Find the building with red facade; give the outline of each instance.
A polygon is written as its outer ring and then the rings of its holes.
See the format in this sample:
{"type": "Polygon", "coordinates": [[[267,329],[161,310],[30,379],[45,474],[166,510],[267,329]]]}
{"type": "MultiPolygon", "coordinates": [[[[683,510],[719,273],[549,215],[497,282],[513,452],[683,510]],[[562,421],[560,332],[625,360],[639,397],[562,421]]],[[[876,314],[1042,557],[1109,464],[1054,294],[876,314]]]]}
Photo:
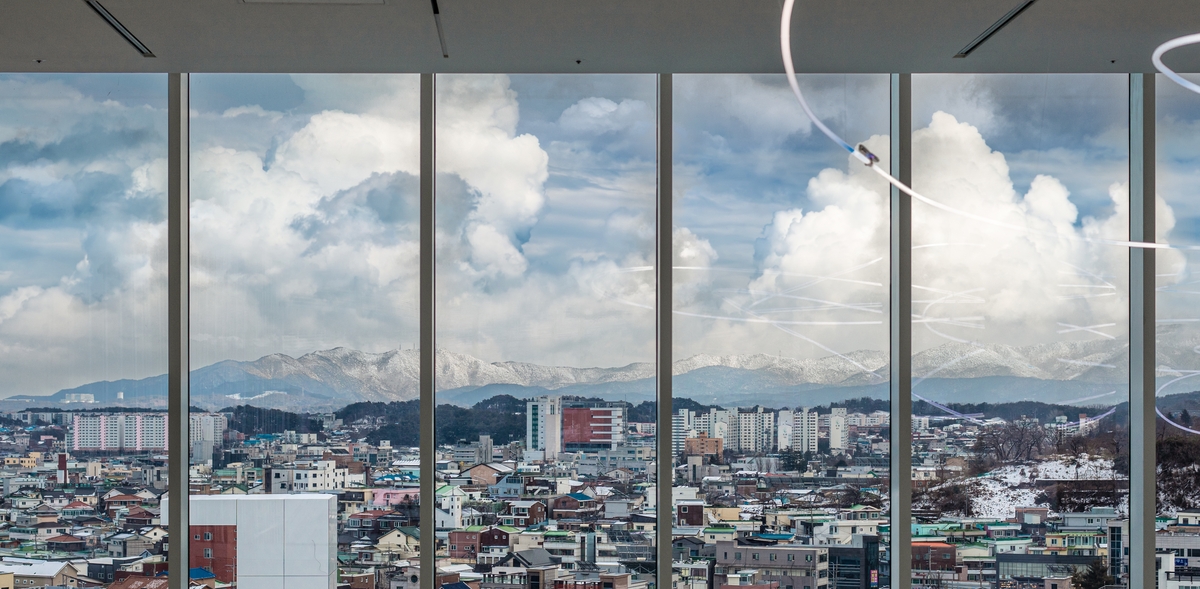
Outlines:
{"type": "Polygon", "coordinates": [[[595,401],[564,402],[562,410],[562,441],[564,451],[580,451],[612,449],[624,443],[626,431],[626,420],[625,405],[618,403],[595,401]]]}

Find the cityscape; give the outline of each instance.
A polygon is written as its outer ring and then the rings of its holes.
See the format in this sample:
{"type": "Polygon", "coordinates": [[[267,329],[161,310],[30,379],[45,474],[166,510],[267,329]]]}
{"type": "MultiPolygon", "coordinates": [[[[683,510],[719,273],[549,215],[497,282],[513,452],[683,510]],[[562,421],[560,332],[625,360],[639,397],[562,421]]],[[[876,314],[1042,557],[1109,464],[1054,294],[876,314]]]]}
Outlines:
{"type": "MultiPolygon", "coordinates": [[[[437,587],[451,589],[633,589],[657,587],[655,533],[658,520],[654,405],[566,395],[543,395],[522,399],[498,394],[471,407],[439,405],[436,498],[437,587]]],[[[190,417],[191,575],[195,587],[328,587],[416,589],[420,579],[419,451],[409,434],[418,430],[416,401],[354,403],[334,412],[300,413],[241,405],[210,412],[194,408],[190,417]]],[[[887,401],[863,397],[827,406],[785,408],[709,406],[681,397],[673,400],[672,589],[712,589],[749,586],[771,589],[883,587],[890,582],[889,417],[887,401]]],[[[1128,454],[1121,409],[1084,408],[1026,402],[993,404],[978,412],[963,406],[918,402],[913,419],[912,585],[942,587],[1073,587],[1100,578],[1116,584],[1128,573],[1128,454]]],[[[0,586],[50,586],[135,588],[163,586],[169,543],[167,512],[167,414],[128,407],[74,409],[97,404],[85,396],[54,407],[0,415],[6,524],[0,531],[0,586]]],[[[1200,500],[1186,476],[1160,477],[1160,577],[1167,588],[1188,582],[1200,554],[1200,500]]],[[[1194,442],[1162,432],[1159,460],[1192,460],[1194,442]]],[[[1191,423],[1187,409],[1167,415],[1191,423]]]]}

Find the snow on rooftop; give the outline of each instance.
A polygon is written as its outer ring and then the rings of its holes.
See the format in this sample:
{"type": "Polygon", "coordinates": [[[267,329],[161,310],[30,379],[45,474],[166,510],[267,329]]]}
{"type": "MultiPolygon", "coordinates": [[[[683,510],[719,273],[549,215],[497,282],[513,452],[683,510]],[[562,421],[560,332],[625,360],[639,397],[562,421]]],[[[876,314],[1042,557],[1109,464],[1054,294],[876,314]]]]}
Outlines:
{"type": "MultiPolygon", "coordinates": [[[[1051,507],[1047,501],[1038,501],[1039,497],[1045,498],[1043,492],[1035,483],[1040,480],[1127,480],[1127,474],[1113,471],[1113,460],[1081,454],[1076,457],[1057,456],[1024,464],[1004,466],[972,479],[957,479],[938,485],[935,489],[955,485],[968,484],[967,494],[970,498],[973,515],[979,518],[992,518],[1000,520],[1015,517],[1017,507],[1051,507]]],[[[1124,501],[1118,510],[1128,505],[1124,501]]]]}

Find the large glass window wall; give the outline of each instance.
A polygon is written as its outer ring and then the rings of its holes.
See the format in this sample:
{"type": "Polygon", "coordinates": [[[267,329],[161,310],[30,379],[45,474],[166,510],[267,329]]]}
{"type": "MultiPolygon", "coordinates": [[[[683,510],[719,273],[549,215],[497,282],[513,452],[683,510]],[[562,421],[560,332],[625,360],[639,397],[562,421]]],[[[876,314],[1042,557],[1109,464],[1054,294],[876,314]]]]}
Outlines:
{"type": "Polygon", "coordinates": [[[1196,134],[1200,119],[1200,97],[1161,76],[1157,80],[1157,167],[1156,229],[1159,241],[1170,244],[1176,249],[1156,251],[1156,398],[1157,514],[1168,524],[1158,543],[1167,565],[1176,569],[1200,566],[1200,553],[1188,544],[1198,531],[1195,513],[1200,509],[1200,498],[1195,491],[1200,485],[1200,422],[1192,417],[1200,414],[1200,389],[1195,378],[1200,372],[1200,319],[1196,311],[1196,273],[1200,242],[1200,211],[1197,207],[1200,144],[1196,134]]]}
{"type": "Polygon", "coordinates": [[[440,75],[436,77],[437,343],[437,542],[440,570],[462,569],[458,579],[487,586],[598,587],[646,587],[655,583],[656,448],[654,270],[656,79],[645,75],[440,75]]]}
{"type": "Polygon", "coordinates": [[[1128,80],[1120,75],[913,75],[913,187],[949,210],[914,202],[912,267],[913,319],[913,583],[927,584],[959,580],[1013,583],[1015,578],[978,558],[963,544],[977,540],[992,553],[1013,551],[1031,555],[1089,557],[1107,566],[1108,523],[1128,517],[1128,401],[1129,397],[1128,248],[1103,241],[1124,241],[1128,233],[1128,80]]]}
{"type": "Polygon", "coordinates": [[[0,583],[79,585],[86,581],[107,585],[114,580],[115,566],[99,566],[99,559],[162,568],[168,541],[159,517],[168,488],[168,456],[179,459],[181,449],[169,445],[167,401],[168,337],[167,190],[167,76],[138,74],[98,75],[0,75],[0,356],[0,451],[3,457],[2,490],[9,523],[0,553],[0,583]]]}
{"type": "Polygon", "coordinates": [[[401,581],[413,576],[419,551],[417,316],[419,75],[240,75],[191,76],[190,310],[191,568],[240,587],[322,588],[368,576],[401,581]]]}
{"type": "MultiPolygon", "coordinates": [[[[674,380],[673,385],[674,587],[742,584],[742,569],[757,569],[748,581],[796,586],[859,586],[880,579],[880,539],[888,530],[889,428],[889,192],[886,182],[830,143],[797,108],[785,76],[679,75],[674,77],[674,380]],[[747,541],[773,545],[765,561],[738,563],[735,548],[747,541]],[[716,555],[710,579],[701,567],[716,555]]],[[[806,75],[799,78],[823,121],[887,159],[889,147],[890,81],[887,75],[806,75]]]]}
{"type": "MultiPolygon", "coordinates": [[[[317,587],[610,589],[731,585],[814,587],[1041,585],[1080,576],[1123,583],[1137,566],[1130,543],[1149,528],[1165,580],[1188,577],[1198,532],[1192,391],[1191,198],[1198,97],[1160,79],[1157,100],[1157,239],[1172,245],[1157,255],[1157,431],[1130,431],[1130,305],[1129,236],[1130,82],[1126,75],[912,76],[912,175],[915,187],[942,207],[913,201],[912,250],[889,248],[888,188],[809,128],[779,77],[729,75],[673,76],[673,194],[658,194],[656,79],[645,75],[440,75],[423,125],[418,75],[211,75],[190,76],[189,259],[168,254],[169,102],[163,75],[1,76],[0,86],[0,370],[6,385],[0,432],[8,542],[0,545],[0,574],[58,562],[61,585],[167,574],[173,528],[194,582],[250,587],[317,587]],[[890,263],[912,266],[912,339],[912,439],[891,440],[889,382],[890,263]],[[434,238],[435,315],[421,316],[421,131],[434,140],[434,238]],[[1155,522],[1130,521],[1130,436],[1152,436],[1159,452],[1155,522]],[[168,325],[189,324],[190,414],[168,414],[168,325]],[[419,410],[421,335],[436,340],[435,415],[419,410]],[[421,431],[435,434],[431,519],[421,520],[421,431]],[[186,315],[169,315],[168,258],[191,272],[186,315]],[[889,497],[892,463],[912,452],[913,497],[889,497]],[[657,320],[673,315],[673,367],[655,367],[657,320]],[[671,423],[657,423],[657,374],[673,373],[671,423]],[[656,278],[667,255],[674,277],[671,309],[656,308],[656,278]],[[166,495],[191,496],[189,526],[167,521],[166,495]],[[189,486],[168,487],[169,455],[189,462],[189,486]],[[655,249],[665,198],[675,247],[655,249]],[[172,423],[189,425],[189,444],[168,446],[172,423]],[[897,554],[911,560],[911,578],[891,576],[897,554]],[[888,541],[899,525],[913,537],[903,550],[888,541]],[[911,501],[911,520],[891,521],[893,507],[911,501]],[[659,555],[672,561],[672,578],[657,580],[659,555]],[[672,505],[659,505],[658,484],[672,484],[672,505]],[[659,435],[670,435],[671,456],[656,455],[659,435]]],[[[824,122],[888,160],[889,78],[882,76],[805,75],[800,79],[824,122]]]]}

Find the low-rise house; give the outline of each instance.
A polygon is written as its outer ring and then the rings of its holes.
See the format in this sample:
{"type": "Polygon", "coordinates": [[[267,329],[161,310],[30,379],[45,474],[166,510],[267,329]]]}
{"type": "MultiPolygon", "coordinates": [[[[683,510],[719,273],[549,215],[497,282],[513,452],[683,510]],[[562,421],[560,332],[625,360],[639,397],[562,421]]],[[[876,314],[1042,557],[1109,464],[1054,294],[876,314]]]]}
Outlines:
{"type": "Polygon", "coordinates": [[[418,527],[412,526],[400,526],[392,529],[378,538],[373,546],[379,551],[389,555],[388,562],[400,559],[412,559],[418,556],[420,548],[420,531],[418,527]]]}
{"type": "Polygon", "coordinates": [[[16,587],[35,587],[54,586],[79,587],[79,573],[75,566],[71,563],[59,561],[42,561],[38,560],[5,558],[0,564],[0,575],[11,574],[16,587]]]}
{"type": "Polygon", "coordinates": [[[105,539],[106,552],[115,557],[125,557],[141,554],[153,548],[155,543],[150,539],[135,533],[124,532],[113,535],[105,539]]]}
{"type": "Polygon", "coordinates": [[[71,552],[76,552],[85,550],[87,545],[84,539],[69,534],[65,534],[50,538],[45,541],[47,549],[52,551],[71,552]]]}
{"type": "Polygon", "coordinates": [[[506,511],[499,518],[502,524],[508,526],[527,527],[544,522],[547,518],[545,504],[540,501],[530,501],[512,501],[508,503],[506,511]]]}
{"type": "Polygon", "coordinates": [[[598,517],[601,509],[596,500],[592,497],[583,493],[571,493],[563,496],[556,497],[550,501],[550,508],[551,516],[555,519],[571,519],[590,520],[598,517]]]}

